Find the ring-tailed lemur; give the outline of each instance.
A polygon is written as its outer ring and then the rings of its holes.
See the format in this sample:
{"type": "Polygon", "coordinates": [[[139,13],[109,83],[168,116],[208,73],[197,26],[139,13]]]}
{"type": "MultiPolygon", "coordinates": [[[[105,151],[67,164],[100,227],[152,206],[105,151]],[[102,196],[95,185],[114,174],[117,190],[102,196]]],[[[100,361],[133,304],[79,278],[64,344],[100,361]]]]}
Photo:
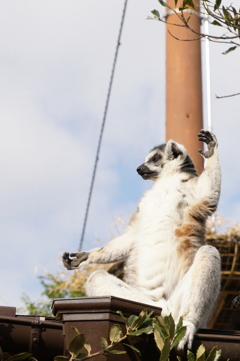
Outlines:
{"type": "Polygon", "coordinates": [[[68,269],[76,269],[84,264],[97,263],[101,264],[121,261],[125,261],[125,277],[123,281],[103,270],[94,271],[88,279],[86,286],[87,296],[102,296],[111,295],[161,307],[163,316],[171,313],[176,323],[182,315],[188,332],[179,345],[182,349],[186,342],[190,349],[195,332],[200,327],[205,327],[212,312],[219,294],[220,284],[220,257],[216,248],[205,244],[205,224],[207,217],[216,210],[220,194],[221,174],[218,156],[218,148],[216,136],[207,131],[201,130],[198,136],[200,141],[206,142],[209,151],[198,150],[200,154],[206,159],[204,172],[198,176],[193,163],[183,146],[171,140],[164,144],[153,148],[147,156],[145,162],[137,168],[137,172],[145,179],[150,179],[154,181],[153,187],[144,194],[135,213],[129,223],[125,234],[112,240],[102,248],[96,248],[86,252],[63,254],[63,264],[68,269]]]}

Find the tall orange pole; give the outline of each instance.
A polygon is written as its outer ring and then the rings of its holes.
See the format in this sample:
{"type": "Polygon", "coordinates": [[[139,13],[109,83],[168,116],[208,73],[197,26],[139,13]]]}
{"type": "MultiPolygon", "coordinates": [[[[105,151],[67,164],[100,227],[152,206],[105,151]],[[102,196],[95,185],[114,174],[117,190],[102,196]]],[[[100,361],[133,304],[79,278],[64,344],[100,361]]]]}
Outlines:
{"type": "MultiPolygon", "coordinates": [[[[166,140],[172,139],[184,145],[192,159],[199,173],[203,170],[203,159],[198,153],[198,149],[202,147],[201,143],[197,140],[197,134],[203,127],[202,96],[201,50],[200,40],[190,41],[198,36],[186,28],[172,25],[167,25],[166,44],[166,140]],[[189,41],[183,41],[177,40],[173,37],[184,40],[189,41]]],[[[194,30],[200,32],[200,18],[196,15],[192,14],[189,23],[194,30]]],[[[183,24],[176,15],[170,12],[167,18],[167,22],[179,24],[183,24]]],[[[174,9],[174,0],[168,0],[168,4],[174,9]]],[[[191,14],[185,13],[186,18],[191,14]]],[[[194,3],[199,5],[198,0],[194,3]]]]}

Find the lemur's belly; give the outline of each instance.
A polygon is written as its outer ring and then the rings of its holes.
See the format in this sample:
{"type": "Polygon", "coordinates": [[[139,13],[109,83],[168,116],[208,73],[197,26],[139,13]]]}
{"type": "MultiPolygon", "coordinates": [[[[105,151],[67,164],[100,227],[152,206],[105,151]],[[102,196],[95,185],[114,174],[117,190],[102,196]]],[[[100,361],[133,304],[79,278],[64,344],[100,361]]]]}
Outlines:
{"type": "Polygon", "coordinates": [[[158,300],[162,298],[168,298],[170,291],[168,287],[171,278],[171,291],[173,286],[178,283],[180,274],[177,253],[174,246],[174,236],[166,233],[168,232],[158,232],[148,237],[143,235],[137,243],[128,260],[126,266],[126,282],[138,289],[145,294],[146,294],[154,300],[158,300]]]}

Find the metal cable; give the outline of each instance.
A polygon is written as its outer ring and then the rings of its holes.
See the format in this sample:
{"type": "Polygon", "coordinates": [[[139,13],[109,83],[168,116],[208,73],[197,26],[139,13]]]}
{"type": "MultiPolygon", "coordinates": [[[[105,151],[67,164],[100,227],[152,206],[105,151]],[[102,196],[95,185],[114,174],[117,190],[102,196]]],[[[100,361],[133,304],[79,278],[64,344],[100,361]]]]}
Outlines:
{"type": "Polygon", "coordinates": [[[105,105],[104,113],[98,143],[96,155],[93,172],[91,182],[86,209],[85,214],[82,232],[80,241],[79,250],[80,252],[82,249],[87,221],[89,210],[92,194],[94,184],[99,156],[102,140],[105,123],[107,114],[109,101],[111,93],[112,85],[115,71],[116,63],[118,55],[118,51],[121,44],[120,43],[121,36],[124,22],[127,4],[128,0],[125,0],[122,16],[117,42],[112,69],[109,85],[108,90],[107,97],[105,105]]]}

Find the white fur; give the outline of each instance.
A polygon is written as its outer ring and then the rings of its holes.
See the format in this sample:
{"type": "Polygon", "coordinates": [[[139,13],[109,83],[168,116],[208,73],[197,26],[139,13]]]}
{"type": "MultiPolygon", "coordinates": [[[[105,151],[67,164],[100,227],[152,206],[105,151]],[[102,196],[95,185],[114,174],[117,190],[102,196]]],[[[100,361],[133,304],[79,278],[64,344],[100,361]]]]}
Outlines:
{"type": "MultiPolygon", "coordinates": [[[[200,327],[205,327],[218,297],[220,286],[220,259],[218,251],[214,247],[204,244],[204,232],[206,216],[211,214],[218,202],[220,191],[221,175],[218,157],[217,144],[214,148],[214,153],[208,160],[203,172],[199,177],[179,171],[179,166],[187,154],[184,147],[170,140],[162,154],[162,161],[157,165],[149,164],[149,169],[161,169],[151,189],[144,194],[138,206],[138,210],[135,216],[135,220],[130,221],[125,234],[116,238],[103,247],[89,251],[88,260],[82,263],[110,263],[125,260],[125,282],[124,282],[102,270],[93,272],[87,281],[86,288],[87,296],[98,296],[111,295],[161,307],[163,316],[171,313],[176,323],[182,315],[187,329],[187,334],[178,347],[183,348],[186,342],[190,349],[196,330],[200,327]],[[168,160],[173,142],[183,153],[175,159],[168,160]],[[202,216],[201,220],[197,220],[192,216],[196,210],[202,216]],[[203,234],[198,230],[202,228],[203,234]],[[160,163],[164,165],[162,169],[160,163]]],[[[146,159],[146,166],[155,151],[151,151],[146,159]]]]}

